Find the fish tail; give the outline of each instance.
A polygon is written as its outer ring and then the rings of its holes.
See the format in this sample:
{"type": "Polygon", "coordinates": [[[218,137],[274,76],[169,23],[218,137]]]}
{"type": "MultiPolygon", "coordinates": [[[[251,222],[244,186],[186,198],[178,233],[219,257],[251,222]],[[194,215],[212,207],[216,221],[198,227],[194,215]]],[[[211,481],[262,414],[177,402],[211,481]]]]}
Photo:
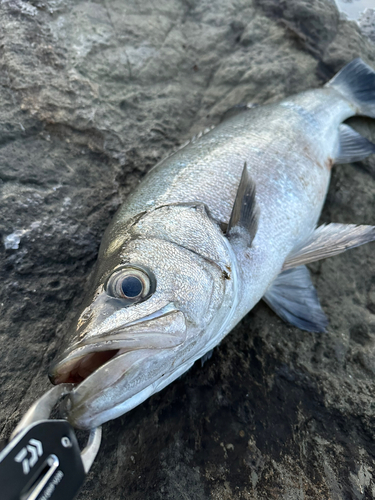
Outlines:
{"type": "Polygon", "coordinates": [[[350,102],[355,105],[357,114],[375,118],[375,71],[365,63],[360,58],[356,58],[339,71],[325,86],[332,87],[344,96],[350,102]]]}

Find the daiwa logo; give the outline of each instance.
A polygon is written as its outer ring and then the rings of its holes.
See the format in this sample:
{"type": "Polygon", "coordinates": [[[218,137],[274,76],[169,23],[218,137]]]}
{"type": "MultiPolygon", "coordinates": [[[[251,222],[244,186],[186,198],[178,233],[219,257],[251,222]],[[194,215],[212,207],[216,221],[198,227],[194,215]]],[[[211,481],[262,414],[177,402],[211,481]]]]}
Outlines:
{"type": "Polygon", "coordinates": [[[42,443],[38,440],[34,439],[30,439],[29,443],[26,447],[22,448],[15,458],[15,462],[22,463],[23,472],[26,476],[30,471],[30,470],[37,462],[39,457],[43,455],[43,450],[42,443]]]}

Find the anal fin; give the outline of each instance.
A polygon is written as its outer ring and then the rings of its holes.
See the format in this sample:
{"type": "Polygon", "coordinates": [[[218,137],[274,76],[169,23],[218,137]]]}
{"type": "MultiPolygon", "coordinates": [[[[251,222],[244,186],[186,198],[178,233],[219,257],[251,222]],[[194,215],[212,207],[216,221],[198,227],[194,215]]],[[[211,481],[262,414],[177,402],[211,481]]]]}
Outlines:
{"type": "Polygon", "coordinates": [[[375,145],[346,124],[342,124],[339,128],[339,149],[334,162],[338,164],[354,162],[362,160],[368,156],[375,153],[375,145]]]}
{"type": "Polygon", "coordinates": [[[302,266],[282,272],[275,280],[262,299],[271,307],[274,312],[286,322],[303,330],[314,332],[325,332],[328,324],[328,320],[321,308],[316,291],[311,281],[309,273],[305,266],[302,266]]]}
{"type": "Polygon", "coordinates": [[[213,354],[214,349],[212,349],[207,352],[201,357],[201,367],[203,367],[206,362],[206,361],[210,360],[213,354]]]}

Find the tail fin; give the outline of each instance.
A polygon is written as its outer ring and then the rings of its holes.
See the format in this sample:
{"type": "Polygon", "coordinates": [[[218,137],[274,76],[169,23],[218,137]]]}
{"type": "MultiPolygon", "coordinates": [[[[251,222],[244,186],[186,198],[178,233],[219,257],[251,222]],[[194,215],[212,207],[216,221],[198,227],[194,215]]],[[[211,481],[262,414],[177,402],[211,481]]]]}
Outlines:
{"type": "Polygon", "coordinates": [[[356,58],[339,71],[326,85],[326,86],[335,88],[339,92],[348,100],[357,107],[357,114],[375,118],[375,71],[365,63],[360,58],[356,58]]]}

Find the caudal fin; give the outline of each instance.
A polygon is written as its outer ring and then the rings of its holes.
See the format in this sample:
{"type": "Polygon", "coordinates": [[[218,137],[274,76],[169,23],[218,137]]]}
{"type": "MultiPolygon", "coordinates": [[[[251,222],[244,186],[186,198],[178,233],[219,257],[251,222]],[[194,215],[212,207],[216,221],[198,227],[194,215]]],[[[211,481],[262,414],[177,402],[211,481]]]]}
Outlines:
{"type": "Polygon", "coordinates": [[[360,58],[356,58],[339,71],[326,85],[328,87],[333,87],[339,92],[348,100],[356,106],[357,110],[357,114],[375,118],[375,71],[365,63],[360,58]]]}

